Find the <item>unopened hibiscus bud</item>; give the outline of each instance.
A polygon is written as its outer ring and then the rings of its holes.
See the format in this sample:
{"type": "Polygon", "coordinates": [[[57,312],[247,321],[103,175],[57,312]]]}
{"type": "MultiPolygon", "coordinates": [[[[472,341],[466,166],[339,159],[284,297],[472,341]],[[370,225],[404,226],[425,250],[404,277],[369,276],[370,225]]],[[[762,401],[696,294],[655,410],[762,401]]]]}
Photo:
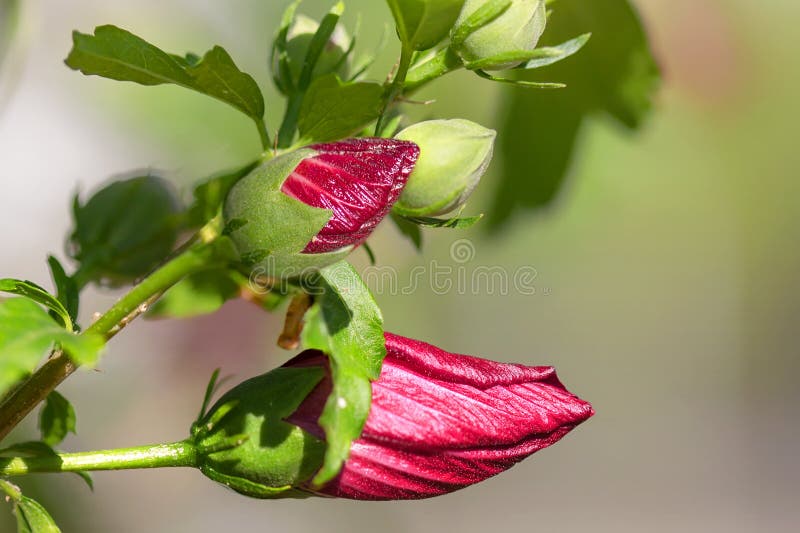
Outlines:
{"type": "Polygon", "coordinates": [[[70,237],[70,251],[73,258],[81,264],[78,275],[80,282],[99,281],[112,285],[119,285],[129,283],[148,273],[169,255],[177,239],[180,207],[174,189],[168,181],[152,176],[142,176],[113,182],[98,191],[82,206],[76,196],[73,207],[74,228],[70,237]]]}
{"type": "MultiPolygon", "coordinates": [[[[273,75],[277,86],[281,93],[288,94],[291,87],[297,86],[310,44],[319,26],[318,22],[300,13],[294,19],[287,33],[286,52],[288,56],[288,73],[281,71],[279,53],[277,49],[273,49],[272,65],[273,75]],[[290,80],[285,79],[286,74],[290,76],[290,80]]],[[[337,25],[323,49],[312,72],[312,80],[327,74],[336,73],[343,79],[348,78],[349,66],[347,55],[352,39],[341,25],[337,25]]]]}
{"type": "Polygon", "coordinates": [[[226,394],[206,416],[211,431],[206,442],[221,442],[240,434],[248,437],[244,445],[208,455],[204,460],[210,476],[244,493],[259,496],[296,496],[307,493],[363,500],[421,499],[452,492],[500,473],[531,454],[553,444],[594,412],[589,404],[565,390],[552,368],[498,363],[473,357],[449,353],[426,343],[386,333],[387,353],[379,379],[372,383],[372,406],[362,434],[351,446],[350,455],[337,478],[322,487],[314,487],[310,481],[322,462],[325,435],[317,423],[332,387],[328,358],[319,351],[307,350],[277,370],[244,383],[226,394]],[[263,489],[282,486],[285,493],[263,489]],[[305,376],[298,387],[297,376],[305,376]]]}
{"type": "Polygon", "coordinates": [[[228,195],[224,208],[224,218],[232,230],[230,235],[244,261],[264,267],[269,275],[282,278],[297,276],[307,269],[321,268],[340,260],[365,240],[393,206],[413,169],[419,153],[418,147],[413,142],[376,138],[361,138],[314,145],[282,155],[265,163],[237,182],[228,195]]]}
{"type": "MultiPolygon", "coordinates": [[[[523,61],[507,59],[510,54],[534,50],[545,28],[547,18],[545,0],[511,0],[511,5],[501,15],[470,33],[460,42],[454,43],[455,52],[467,63],[482,62],[480,69],[487,70],[501,70],[515,67],[523,61]]],[[[480,9],[489,4],[490,0],[466,0],[452,35],[457,35],[464,24],[480,9]]]]}
{"type": "Polygon", "coordinates": [[[419,158],[405,188],[393,209],[395,213],[407,216],[434,216],[450,212],[464,204],[478,183],[491,161],[496,132],[467,120],[456,119],[452,120],[434,120],[418,123],[407,128],[398,134],[396,138],[413,142],[421,148],[419,158]]]}

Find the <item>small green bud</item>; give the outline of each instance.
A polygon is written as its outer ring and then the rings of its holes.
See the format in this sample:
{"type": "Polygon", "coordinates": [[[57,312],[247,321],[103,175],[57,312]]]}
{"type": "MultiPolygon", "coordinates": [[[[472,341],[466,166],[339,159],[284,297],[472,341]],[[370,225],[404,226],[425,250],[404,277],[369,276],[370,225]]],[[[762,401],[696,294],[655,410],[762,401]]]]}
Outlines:
{"type": "MultiPolygon", "coordinates": [[[[286,50],[288,57],[288,63],[291,80],[285,80],[279,66],[279,57],[277,49],[273,49],[273,71],[276,84],[281,93],[288,94],[290,87],[296,87],[301,73],[309,46],[319,26],[318,22],[300,13],[294,19],[287,34],[286,50]]],[[[337,73],[341,79],[347,79],[350,65],[347,55],[352,40],[342,25],[337,25],[322,51],[312,72],[312,80],[331,73],[337,73]]]]}
{"type": "Polygon", "coordinates": [[[448,213],[464,204],[478,183],[491,161],[496,132],[468,120],[456,119],[426,121],[411,126],[400,132],[396,137],[402,140],[412,141],[420,147],[420,154],[416,165],[405,187],[393,209],[395,213],[406,216],[433,216],[448,213]]]}
{"type": "MultiPolygon", "coordinates": [[[[534,50],[545,28],[547,18],[545,0],[511,0],[511,5],[500,15],[471,33],[461,43],[454,43],[455,52],[467,63],[488,60],[488,64],[482,65],[482,70],[503,70],[512,68],[520,64],[521,60],[510,60],[509,55],[534,50]]],[[[481,8],[488,4],[490,0],[466,0],[464,7],[454,28],[453,35],[458,34],[460,26],[464,23],[481,8]]]]}
{"type": "Polygon", "coordinates": [[[463,6],[465,0],[389,0],[389,6],[396,23],[398,35],[402,42],[413,50],[418,51],[430,49],[442,41],[447,37],[463,6]]]}
{"type": "Polygon", "coordinates": [[[224,395],[194,427],[193,437],[199,458],[198,465],[206,476],[248,496],[260,498],[289,497],[303,496],[292,488],[303,484],[318,470],[322,463],[326,447],[324,442],[297,426],[283,420],[293,413],[324,376],[325,372],[321,366],[302,368],[280,368],[241,383],[224,395]]]}
{"type": "Polygon", "coordinates": [[[169,255],[176,242],[179,223],[179,204],[172,186],[165,180],[152,176],[143,176],[114,182],[98,191],[82,207],[76,196],[73,207],[74,228],[70,238],[70,247],[73,258],[81,263],[80,272],[86,281],[102,281],[111,285],[127,284],[148,273],[169,255]]]}

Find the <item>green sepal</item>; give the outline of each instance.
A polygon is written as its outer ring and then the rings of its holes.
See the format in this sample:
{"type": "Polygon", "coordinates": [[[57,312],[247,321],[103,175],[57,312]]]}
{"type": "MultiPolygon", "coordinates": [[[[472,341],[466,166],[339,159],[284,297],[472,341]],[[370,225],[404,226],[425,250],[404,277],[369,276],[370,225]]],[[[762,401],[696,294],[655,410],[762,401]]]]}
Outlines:
{"type": "Polygon", "coordinates": [[[420,226],[436,228],[466,229],[471,227],[483,218],[484,214],[479,214],[481,215],[466,217],[441,218],[427,217],[401,217],[410,223],[420,226]]]}
{"type": "Polygon", "coordinates": [[[473,70],[480,77],[491,81],[508,84],[512,85],[519,88],[532,89],[562,89],[566,87],[566,84],[557,82],[536,82],[504,78],[491,75],[482,70],[473,70]]]}
{"type": "Polygon", "coordinates": [[[214,481],[230,488],[238,493],[249,497],[263,499],[270,499],[284,497],[291,497],[293,493],[303,494],[302,492],[294,490],[291,485],[280,487],[273,487],[258,483],[242,477],[224,474],[207,465],[203,465],[199,469],[205,476],[214,481]]]}
{"type": "Polygon", "coordinates": [[[298,427],[283,421],[293,413],[323,377],[325,372],[322,367],[278,368],[260,376],[247,380],[224,394],[194,427],[194,441],[198,449],[200,469],[233,484],[235,490],[257,497],[270,497],[285,492],[286,488],[304,483],[316,472],[323,460],[325,443],[298,427]],[[231,438],[238,440],[237,445],[229,446],[231,438]],[[216,450],[221,444],[223,449],[209,452],[204,450],[216,450]]]}
{"type": "Polygon", "coordinates": [[[402,235],[410,240],[414,247],[419,253],[422,249],[422,236],[420,226],[414,223],[410,222],[407,218],[392,212],[390,215],[392,220],[402,235]]]}
{"type": "Polygon", "coordinates": [[[554,64],[570,57],[580,51],[589,41],[592,35],[591,33],[586,33],[573,39],[569,40],[557,45],[537,48],[532,52],[532,57],[525,63],[517,67],[518,69],[529,70],[540,68],[554,64]]]}

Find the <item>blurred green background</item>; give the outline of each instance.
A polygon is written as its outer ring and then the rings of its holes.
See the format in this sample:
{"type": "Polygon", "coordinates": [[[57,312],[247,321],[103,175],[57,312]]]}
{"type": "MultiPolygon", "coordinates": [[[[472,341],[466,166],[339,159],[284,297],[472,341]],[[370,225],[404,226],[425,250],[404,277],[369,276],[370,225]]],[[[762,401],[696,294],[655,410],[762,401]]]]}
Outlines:
{"type": "MultiPolygon", "coordinates": [[[[560,442],[494,479],[451,495],[422,502],[370,504],[335,500],[263,501],[245,499],[189,470],[97,473],[95,494],[71,476],[42,476],[21,482],[31,495],[39,497],[67,532],[214,531],[350,532],[465,531],[795,531],[800,515],[796,502],[800,475],[797,458],[800,351],[796,336],[800,307],[800,193],[796,128],[800,66],[797,60],[799,4],[790,1],[750,2],[743,0],[637,0],[665,78],[652,113],[636,135],[603,115],[592,116],[577,135],[578,154],[561,189],[544,209],[511,212],[501,230],[489,232],[482,222],[466,233],[428,232],[423,256],[386,223],[372,241],[381,264],[399,267],[401,284],[416,266],[493,267],[535,269],[534,293],[452,290],[442,296],[426,283],[410,294],[378,294],[388,329],[456,351],[506,361],[555,365],[568,387],[593,403],[598,415],[560,442]],[[474,246],[474,258],[460,263],[451,250],[464,237],[474,246]]],[[[267,72],[268,45],[285,2],[152,0],[138,2],[33,0],[25,3],[0,78],[0,257],[3,276],[47,280],[45,255],[63,250],[70,196],[76,189],[85,192],[114,174],[141,168],[158,170],[188,192],[193,180],[246,161],[259,150],[250,122],[221,104],[170,86],[149,88],[81,76],[62,65],[73,28],[85,31],[105,22],[122,26],[172,51],[203,51],[216,42],[225,46],[240,66],[263,83],[273,126],[281,111],[267,72]]],[[[80,372],[62,387],[77,408],[79,433],[64,444],[67,449],[107,448],[183,438],[198,408],[206,378],[217,365],[238,380],[278,364],[290,356],[273,346],[282,319],[234,301],[216,315],[180,322],[138,322],[113,342],[99,372],[80,372]]],[[[465,117],[497,128],[513,91],[461,72],[438,82],[419,96],[437,103],[413,110],[414,116],[465,117]]],[[[350,28],[363,13],[361,50],[373,49],[390,14],[382,1],[349,0],[346,18],[350,28]]],[[[468,211],[490,213],[504,160],[498,156],[468,211]]],[[[119,295],[92,289],[83,308],[85,321],[119,295]]],[[[397,45],[392,40],[372,73],[381,78],[393,62],[397,45]]],[[[319,17],[327,3],[307,0],[303,10],[319,17]]],[[[0,511],[0,531],[11,531],[11,512],[0,511]]],[[[31,420],[16,436],[34,433],[31,420]]]]}

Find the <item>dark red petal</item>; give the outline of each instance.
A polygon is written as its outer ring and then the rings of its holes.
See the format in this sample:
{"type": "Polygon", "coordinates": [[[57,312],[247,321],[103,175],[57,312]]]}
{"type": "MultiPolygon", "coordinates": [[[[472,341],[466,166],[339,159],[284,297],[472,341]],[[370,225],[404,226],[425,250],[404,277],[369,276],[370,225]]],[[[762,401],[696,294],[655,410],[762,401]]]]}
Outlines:
{"type": "Polygon", "coordinates": [[[374,138],[360,138],[330,143],[311,145],[318,155],[303,160],[284,182],[280,189],[286,194],[311,206],[333,210],[333,217],[305,248],[304,253],[320,253],[334,251],[345,246],[361,244],[386,215],[399,196],[417,160],[419,149],[414,143],[390,139],[374,138]]]}
{"type": "MultiPolygon", "coordinates": [[[[501,472],[531,454],[556,442],[575,426],[593,414],[592,406],[568,392],[558,380],[552,368],[506,364],[446,352],[428,344],[386,333],[387,354],[380,378],[372,384],[373,398],[370,414],[361,437],[351,448],[351,455],[339,477],[319,491],[326,494],[357,499],[399,499],[424,498],[453,491],[501,472]]],[[[321,437],[317,420],[332,386],[327,376],[288,420],[321,437]]],[[[305,366],[325,364],[327,359],[319,352],[306,352],[286,365],[305,366]]]]}

